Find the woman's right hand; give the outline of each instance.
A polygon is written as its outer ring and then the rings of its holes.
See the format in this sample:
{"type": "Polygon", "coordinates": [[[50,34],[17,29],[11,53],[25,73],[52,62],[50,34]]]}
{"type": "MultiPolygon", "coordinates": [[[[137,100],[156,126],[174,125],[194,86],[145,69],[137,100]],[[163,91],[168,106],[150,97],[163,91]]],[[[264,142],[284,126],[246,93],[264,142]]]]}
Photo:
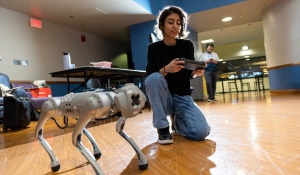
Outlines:
{"type": "Polygon", "coordinates": [[[166,72],[170,73],[174,73],[178,72],[183,68],[185,68],[184,63],[186,62],[184,61],[179,60],[179,58],[176,58],[173,60],[167,65],[165,67],[166,72]]]}

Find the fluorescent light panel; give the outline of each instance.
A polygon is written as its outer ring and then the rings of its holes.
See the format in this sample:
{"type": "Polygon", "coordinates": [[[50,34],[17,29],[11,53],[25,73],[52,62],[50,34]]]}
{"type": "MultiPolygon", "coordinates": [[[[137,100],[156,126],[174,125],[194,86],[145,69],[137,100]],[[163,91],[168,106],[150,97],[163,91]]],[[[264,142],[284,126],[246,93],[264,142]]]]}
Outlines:
{"type": "Polygon", "coordinates": [[[232,17],[226,17],[222,19],[222,22],[227,22],[232,20],[232,17]]]}
{"type": "Polygon", "coordinates": [[[206,40],[202,40],[201,43],[211,43],[215,41],[212,39],[208,39],[206,40]]]}

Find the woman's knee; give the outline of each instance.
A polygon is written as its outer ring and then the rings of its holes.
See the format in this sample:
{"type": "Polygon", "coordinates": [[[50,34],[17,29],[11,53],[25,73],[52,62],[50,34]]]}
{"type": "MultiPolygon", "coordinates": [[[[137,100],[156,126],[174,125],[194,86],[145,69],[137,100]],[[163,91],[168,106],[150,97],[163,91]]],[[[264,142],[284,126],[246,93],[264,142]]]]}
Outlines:
{"type": "Polygon", "coordinates": [[[153,83],[161,81],[163,77],[162,74],[161,74],[157,72],[155,73],[153,73],[147,76],[145,80],[146,85],[153,84],[153,83]]]}
{"type": "Polygon", "coordinates": [[[148,75],[145,80],[145,87],[147,92],[147,89],[152,89],[150,88],[157,90],[162,88],[164,88],[162,89],[167,88],[167,83],[165,79],[162,75],[163,74],[157,73],[153,73],[149,75],[148,75]]]}
{"type": "Polygon", "coordinates": [[[194,140],[196,141],[203,140],[209,135],[210,131],[210,126],[209,129],[203,128],[195,128],[188,131],[189,132],[185,134],[185,137],[190,140],[194,140]]]}

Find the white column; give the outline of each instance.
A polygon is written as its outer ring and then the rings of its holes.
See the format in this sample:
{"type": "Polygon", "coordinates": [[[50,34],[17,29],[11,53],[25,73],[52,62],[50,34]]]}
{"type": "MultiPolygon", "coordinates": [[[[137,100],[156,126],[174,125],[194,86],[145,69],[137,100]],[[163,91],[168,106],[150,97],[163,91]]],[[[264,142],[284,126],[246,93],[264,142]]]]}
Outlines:
{"type": "Polygon", "coordinates": [[[283,90],[298,89],[300,84],[296,84],[292,81],[298,79],[299,75],[295,75],[295,71],[300,74],[299,67],[291,66],[288,65],[299,64],[300,60],[300,18],[300,0],[279,0],[264,10],[263,15],[263,24],[265,47],[268,68],[272,68],[269,70],[270,88],[276,90],[283,90]],[[287,80],[286,76],[293,80],[287,80]],[[283,71],[282,67],[285,67],[286,70],[283,71]],[[281,73],[284,72],[284,75],[281,73]]]}

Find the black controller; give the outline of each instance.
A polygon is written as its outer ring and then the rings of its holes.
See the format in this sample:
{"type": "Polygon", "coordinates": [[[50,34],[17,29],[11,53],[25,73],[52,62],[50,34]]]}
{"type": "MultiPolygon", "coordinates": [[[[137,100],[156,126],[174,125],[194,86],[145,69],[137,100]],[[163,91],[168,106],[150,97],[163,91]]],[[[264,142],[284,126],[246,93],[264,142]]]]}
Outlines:
{"type": "Polygon", "coordinates": [[[206,66],[206,64],[204,62],[192,60],[183,58],[180,58],[180,61],[185,61],[184,65],[185,67],[185,69],[194,70],[200,69],[204,69],[206,66]]]}

